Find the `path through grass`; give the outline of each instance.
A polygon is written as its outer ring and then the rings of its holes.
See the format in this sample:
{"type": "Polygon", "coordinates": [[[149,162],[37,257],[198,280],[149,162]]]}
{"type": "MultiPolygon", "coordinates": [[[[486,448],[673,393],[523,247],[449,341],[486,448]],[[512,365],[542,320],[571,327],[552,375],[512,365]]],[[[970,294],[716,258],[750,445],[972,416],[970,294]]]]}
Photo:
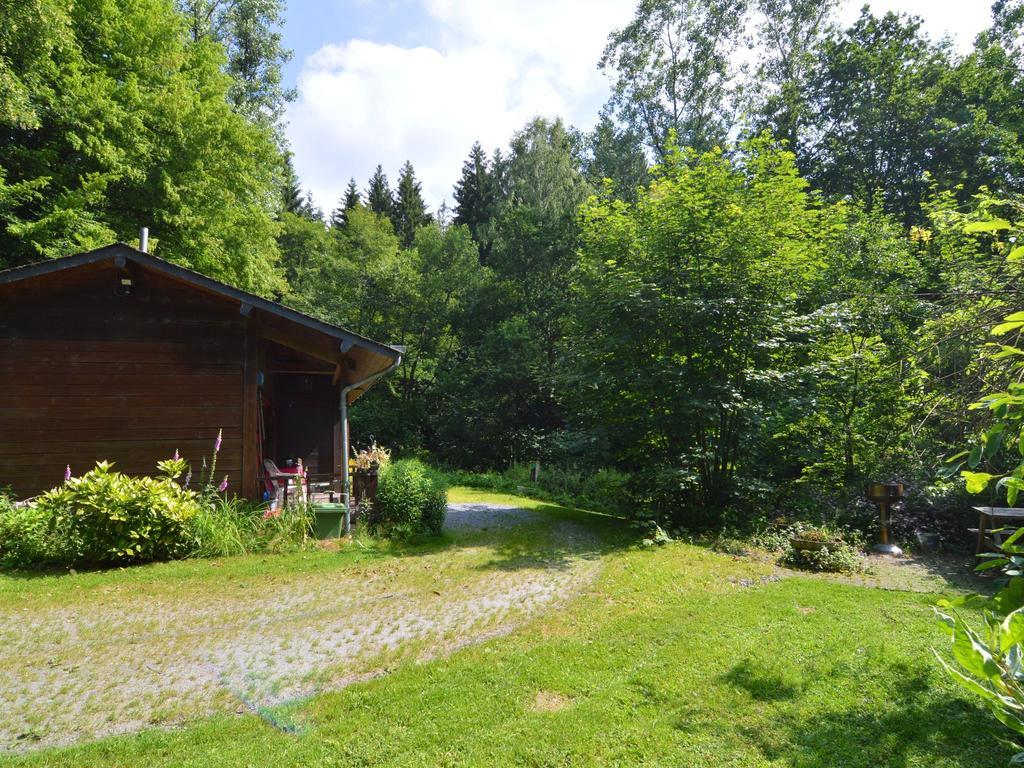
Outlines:
{"type": "MultiPolygon", "coordinates": [[[[768,561],[732,557],[681,544],[649,549],[635,547],[620,525],[599,518],[590,526],[597,542],[576,555],[557,545],[539,548],[517,529],[484,532],[474,569],[490,578],[544,561],[560,569],[571,555],[600,564],[600,574],[560,610],[541,611],[509,634],[431,659],[403,656],[385,676],[254,714],[217,715],[174,730],[154,729],[71,748],[10,757],[10,765],[285,766],[550,766],[922,766],[1003,767],[1011,752],[993,739],[1000,732],[988,716],[943,678],[929,650],[945,642],[931,615],[935,595],[873,588],[781,573],[768,561]]],[[[397,567],[429,557],[453,558],[461,545],[454,541],[440,550],[408,556],[347,554],[317,555],[301,571],[303,580],[327,573],[335,578],[367,568],[397,567]]],[[[103,593],[103,577],[85,576],[96,581],[79,592],[56,579],[47,598],[33,581],[26,600],[83,607],[103,593]]],[[[232,578],[182,573],[167,565],[165,573],[186,594],[198,578],[207,590],[235,589],[232,578]]],[[[286,568],[279,563],[266,575],[247,570],[248,588],[262,589],[286,568]]],[[[166,578],[128,575],[127,580],[157,591],[166,578]]],[[[555,525],[575,518],[573,513],[545,508],[541,513],[555,525]]],[[[0,605],[10,607],[17,599],[9,584],[0,590],[0,605]]],[[[459,499],[484,502],[488,497],[476,494],[459,499]]],[[[223,570],[248,568],[225,561],[223,570]]]]}

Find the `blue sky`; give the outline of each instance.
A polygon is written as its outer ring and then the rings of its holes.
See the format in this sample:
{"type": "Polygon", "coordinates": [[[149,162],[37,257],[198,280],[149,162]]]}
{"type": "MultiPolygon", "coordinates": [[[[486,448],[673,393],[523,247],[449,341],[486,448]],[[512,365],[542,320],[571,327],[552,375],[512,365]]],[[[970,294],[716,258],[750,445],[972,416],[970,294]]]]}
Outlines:
{"type": "MultiPolygon", "coordinates": [[[[297,86],[300,95],[289,111],[289,135],[299,176],[323,209],[330,211],[353,175],[362,188],[378,162],[393,180],[406,158],[413,162],[431,208],[448,198],[472,142],[479,139],[489,150],[506,144],[513,133],[534,115],[560,116],[580,128],[590,128],[608,94],[608,81],[595,67],[608,32],[631,19],[636,0],[290,0],[284,32],[285,43],[295,53],[284,74],[289,85],[297,86]]],[[[935,37],[950,33],[960,48],[968,48],[975,34],[988,23],[987,0],[870,0],[873,11],[897,10],[923,16],[926,30],[935,37]]],[[[863,0],[843,0],[839,17],[844,24],[855,18],[863,0]]]]}

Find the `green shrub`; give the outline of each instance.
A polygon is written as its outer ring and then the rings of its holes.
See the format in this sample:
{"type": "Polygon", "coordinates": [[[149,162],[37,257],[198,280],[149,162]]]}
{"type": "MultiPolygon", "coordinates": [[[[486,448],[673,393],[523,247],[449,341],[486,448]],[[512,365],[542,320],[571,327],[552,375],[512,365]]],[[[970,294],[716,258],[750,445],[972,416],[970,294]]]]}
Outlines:
{"type": "Polygon", "coordinates": [[[413,459],[390,462],[381,468],[375,506],[368,520],[368,527],[372,533],[401,540],[419,534],[439,534],[443,526],[447,503],[447,495],[443,485],[436,479],[422,462],[413,459]]]}
{"type": "Polygon", "coordinates": [[[7,497],[0,496],[0,567],[22,567],[34,564],[55,563],[67,557],[67,551],[74,550],[74,541],[67,531],[57,531],[50,514],[32,505],[14,505],[7,497]]]}
{"type": "Polygon", "coordinates": [[[790,546],[786,549],[779,562],[791,567],[807,570],[840,573],[856,573],[865,570],[866,562],[859,550],[842,541],[833,541],[823,546],[819,549],[800,549],[790,546]]]}
{"type": "Polygon", "coordinates": [[[188,556],[194,549],[190,525],[200,506],[196,494],[184,489],[168,477],[130,477],[114,471],[110,463],[99,461],[93,470],[43,494],[31,504],[41,519],[45,519],[53,532],[60,532],[63,542],[45,559],[71,563],[105,564],[146,562],[188,556]]]}

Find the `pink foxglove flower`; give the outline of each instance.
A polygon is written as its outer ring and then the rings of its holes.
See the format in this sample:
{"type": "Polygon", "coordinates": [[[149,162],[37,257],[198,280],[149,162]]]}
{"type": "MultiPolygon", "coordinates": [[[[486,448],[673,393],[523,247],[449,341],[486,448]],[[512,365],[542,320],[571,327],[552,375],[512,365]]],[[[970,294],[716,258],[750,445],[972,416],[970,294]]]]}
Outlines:
{"type": "Polygon", "coordinates": [[[189,469],[185,476],[183,484],[183,489],[188,489],[191,481],[192,475],[191,469],[189,469]]]}
{"type": "Polygon", "coordinates": [[[67,482],[70,480],[72,475],[70,465],[68,464],[65,471],[64,476],[64,481],[67,482]]]}
{"type": "Polygon", "coordinates": [[[219,452],[222,442],[222,429],[218,430],[218,435],[215,442],[214,451],[215,454],[219,452]]]}
{"type": "Polygon", "coordinates": [[[176,449],[174,453],[173,459],[174,461],[178,461],[180,459],[180,455],[178,450],[176,449]]]}
{"type": "Polygon", "coordinates": [[[225,475],[223,480],[218,487],[218,492],[225,492],[227,489],[229,484],[228,481],[228,475],[225,475]]]}

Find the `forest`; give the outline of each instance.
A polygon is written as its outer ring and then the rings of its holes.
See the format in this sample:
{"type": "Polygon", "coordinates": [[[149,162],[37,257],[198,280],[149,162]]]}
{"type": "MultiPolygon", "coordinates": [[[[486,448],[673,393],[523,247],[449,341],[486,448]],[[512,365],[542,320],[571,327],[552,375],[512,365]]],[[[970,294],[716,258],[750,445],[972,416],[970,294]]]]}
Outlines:
{"type": "Polygon", "coordinates": [[[998,325],[1019,309],[1023,249],[1015,244],[1024,188],[1024,1],[995,0],[989,26],[967,52],[927,35],[916,17],[863,10],[851,26],[839,25],[833,0],[640,0],[632,22],[610,32],[599,66],[611,83],[611,96],[590,130],[578,130],[552,115],[532,118],[503,147],[470,146],[450,203],[428,203],[411,159],[390,178],[380,165],[370,180],[353,180],[332,211],[318,209],[293,169],[283,123],[292,92],[283,85],[282,0],[7,0],[0,32],[0,267],[11,267],[137,238],[138,226],[149,225],[154,254],[363,334],[408,348],[403,366],[352,411],[355,443],[378,442],[454,471],[502,470],[539,461],[543,477],[590,492],[604,506],[691,530],[741,526],[781,513],[853,524],[874,514],[861,497],[865,481],[899,479],[911,489],[900,525],[961,537],[950,517],[967,504],[958,453],[977,444],[969,469],[1015,465],[975,402],[1015,380],[1013,339],[1024,323],[998,325]]]}

